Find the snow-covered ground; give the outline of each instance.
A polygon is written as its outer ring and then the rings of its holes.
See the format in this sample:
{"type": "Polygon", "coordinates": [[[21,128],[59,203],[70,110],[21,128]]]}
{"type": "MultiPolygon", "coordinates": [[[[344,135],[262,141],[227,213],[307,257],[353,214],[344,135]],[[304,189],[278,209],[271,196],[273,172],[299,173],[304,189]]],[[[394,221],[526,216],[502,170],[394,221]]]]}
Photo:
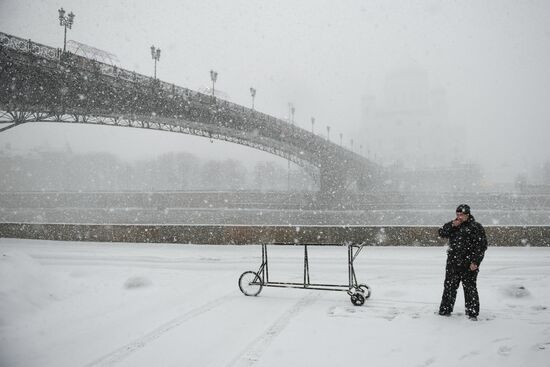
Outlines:
{"type": "MultiPolygon", "coordinates": [[[[216,246],[58,242],[0,239],[0,366],[68,366],[344,366],[348,365],[397,366],[550,366],[550,248],[489,248],[478,279],[481,301],[481,313],[479,322],[471,322],[463,315],[463,296],[460,290],[455,313],[451,318],[436,316],[444,274],[445,248],[366,247],[355,262],[359,281],[368,283],[374,291],[363,307],[353,306],[345,292],[265,288],[258,297],[246,297],[238,290],[237,279],[244,270],[256,270],[260,262],[260,246],[216,246]]],[[[309,247],[311,282],[347,283],[347,250],[342,247],[309,247]]],[[[303,247],[270,247],[270,281],[298,281],[302,279],[303,247]]]]}

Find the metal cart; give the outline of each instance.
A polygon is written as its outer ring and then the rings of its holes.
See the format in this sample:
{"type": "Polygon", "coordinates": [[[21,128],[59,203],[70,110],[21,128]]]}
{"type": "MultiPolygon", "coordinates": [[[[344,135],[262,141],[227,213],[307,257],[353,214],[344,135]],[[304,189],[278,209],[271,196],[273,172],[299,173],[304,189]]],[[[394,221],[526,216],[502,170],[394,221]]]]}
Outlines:
{"type": "MultiPolygon", "coordinates": [[[[326,284],[320,284],[310,283],[308,251],[308,244],[303,244],[304,248],[304,260],[303,283],[281,282],[269,281],[267,244],[262,244],[262,263],[257,271],[246,271],[239,277],[239,287],[243,294],[247,296],[256,296],[262,291],[263,287],[269,287],[292,288],[322,290],[335,291],[343,291],[347,292],[353,305],[360,306],[370,297],[371,291],[368,285],[364,284],[358,284],[354,268],[354,261],[363,248],[364,244],[343,244],[347,246],[348,254],[348,285],[326,284]]],[[[280,244],[274,243],[274,245],[282,245],[280,244]]]]}

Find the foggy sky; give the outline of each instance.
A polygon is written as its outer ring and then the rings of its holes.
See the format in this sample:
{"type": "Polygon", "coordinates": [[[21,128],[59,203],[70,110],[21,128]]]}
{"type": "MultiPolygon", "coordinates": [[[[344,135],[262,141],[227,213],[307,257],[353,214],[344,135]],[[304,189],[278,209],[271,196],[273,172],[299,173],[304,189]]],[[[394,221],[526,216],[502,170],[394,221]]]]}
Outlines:
{"type": "MultiPolygon", "coordinates": [[[[427,74],[429,88],[444,91],[446,98],[446,116],[427,138],[439,144],[422,144],[422,153],[415,158],[404,152],[401,160],[406,164],[419,163],[450,165],[453,160],[479,162],[493,181],[510,180],[519,173],[532,174],[534,168],[550,158],[547,142],[550,131],[550,117],[545,108],[550,100],[550,1],[320,1],[316,0],[292,1],[201,0],[187,1],[27,0],[0,0],[0,31],[52,46],[62,47],[63,31],[57,20],[57,9],[62,6],[76,14],[75,23],[67,38],[114,53],[120,61],[120,67],[152,76],[151,44],[162,49],[157,76],[165,81],[197,90],[210,85],[209,69],[219,72],[216,87],[228,94],[231,101],[247,106],[251,105],[250,86],[257,88],[255,105],[258,110],[283,118],[287,118],[289,101],[296,105],[296,124],[310,130],[312,116],[316,118],[315,131],[326,135],[326,125],[331,125],[331,140],[338,141],[338,134],[343,133],[345,145],[353,136],[356,149],[360,145],[381,163],[390,164],[400,152],[391,147],[392,131],[376,137],[377,145],[370,144],[368,134],[375,137],[374,123],[364,116],[364,97],[374,96],[378,102],[387,99],[385,87],[389,76],[411,68],[427,74]]],[[[187,151],[207,157],[237,157],[244,160],[271,159],[268,154],[229,144],[175,134],[108,127],[31,124],[0,133],[0,146],[20,151],[47,146],[52,148],[70,146],[73,150],[113,152],[127,159],[158,155],[170,151],[187,151]]]]}

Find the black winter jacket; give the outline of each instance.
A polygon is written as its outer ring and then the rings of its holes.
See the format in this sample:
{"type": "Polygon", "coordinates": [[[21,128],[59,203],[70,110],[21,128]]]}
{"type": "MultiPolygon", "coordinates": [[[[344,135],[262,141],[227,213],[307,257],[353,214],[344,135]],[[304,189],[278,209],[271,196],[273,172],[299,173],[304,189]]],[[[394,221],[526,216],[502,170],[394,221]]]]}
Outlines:
{"type": "Polygon", "coordinates": [[[473,262],[479,266],[483,260],[484,254],[487,248],[487,241],[484,228],[480,223],[476,222],[474,217],[470,213],[468,220],[457,227],[453,227],[451,222],[446,223],[439,230],[440,237],[449,238],[448,261],[450,264],[458,267],[468,267],[473,262]]]}

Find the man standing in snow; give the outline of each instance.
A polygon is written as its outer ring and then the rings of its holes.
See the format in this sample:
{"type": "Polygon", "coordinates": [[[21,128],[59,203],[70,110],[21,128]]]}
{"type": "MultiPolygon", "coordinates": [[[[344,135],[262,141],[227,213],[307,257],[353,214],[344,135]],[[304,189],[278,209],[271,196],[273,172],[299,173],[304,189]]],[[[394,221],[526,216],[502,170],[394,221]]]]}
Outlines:
{"type": "Polygon", "coordinates": [[[439,315],[448,316],[452,313],[456,297],[458,286],[462,282],[465,300],[465,311],[467,316],[472,320],[476,320],[479,313],[479,298],[476,283],[479,267],[483,259],[487,246],[487,242],[485,232],[483,226],[477,222],[470,212],[470,207],[465,204],[460,204],[456,210],[456,218],[445,224],[439,230],[440,237],[449,238],[449,245],[446,266],[446,271],[443,294],[439,310],[439,315]]]}

